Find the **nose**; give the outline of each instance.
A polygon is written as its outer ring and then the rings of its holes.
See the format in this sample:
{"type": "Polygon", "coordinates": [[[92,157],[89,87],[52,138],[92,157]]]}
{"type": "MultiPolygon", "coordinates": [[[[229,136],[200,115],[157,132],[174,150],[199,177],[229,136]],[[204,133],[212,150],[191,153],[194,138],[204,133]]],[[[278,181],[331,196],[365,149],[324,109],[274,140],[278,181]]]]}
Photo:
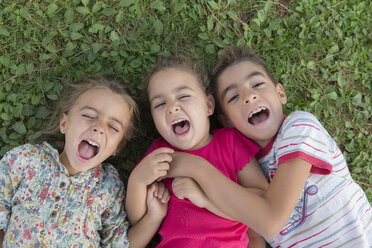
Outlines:
{"type": "Polygon", "coordinates": [[[250,90],[245,90],[244,95],[244,99],[243,97],[244,103],[245,104],[246,104],[250,102],[252,102],[256,100],[258,96],[253,92],[248,91],[250,90]]]}
{"type": "Polygon", "coordinates": [[[180,110],[180,107],[178,103],[176,102],[172,102],[174,103],[170,103],[168,109],[168,113],[171,113],[169,114],[177,112],[180,110]]]}
{"type": "Polygon", "coordinates": [[[104,129],[103,124],[99,123],[97,123],[97,124],[93,126],[93,132],[97,133],[102,134],[104,133],[104,129]]]}

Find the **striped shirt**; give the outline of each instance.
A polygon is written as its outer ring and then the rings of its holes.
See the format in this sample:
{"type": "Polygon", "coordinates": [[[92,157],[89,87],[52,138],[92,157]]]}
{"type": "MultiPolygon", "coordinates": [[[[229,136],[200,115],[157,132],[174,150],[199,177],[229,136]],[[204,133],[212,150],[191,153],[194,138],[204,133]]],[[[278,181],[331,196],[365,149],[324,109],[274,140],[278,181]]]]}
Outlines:
{"type": "Polygon", "coordinates": [[[301,158],[312,164],[311,171],[307,179],[304,189],[290,218],[280,233],[275,238],[266,240],[273,247],[359,247],[372,247],[372,211],[371,206],[365,194],[358,184],[354,182],[349,171],[343,155],[336,143],[316,118],[311,113],[296,111],[289,115],[284,121],[276,137],[264,148],[260,152],[257,158],[267,178],[271,180],[280,164],[297,158],[301,158]]]}

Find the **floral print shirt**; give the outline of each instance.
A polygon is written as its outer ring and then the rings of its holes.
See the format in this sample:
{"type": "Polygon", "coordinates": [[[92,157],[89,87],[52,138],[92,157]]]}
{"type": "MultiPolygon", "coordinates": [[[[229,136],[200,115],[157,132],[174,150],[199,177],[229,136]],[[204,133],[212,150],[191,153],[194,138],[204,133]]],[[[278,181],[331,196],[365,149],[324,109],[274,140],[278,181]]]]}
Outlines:
{"type": "Polygon", "coordinates": [[[124,186],[119,177],[117,170],[110,164],[104,163],[95,168],[70,176],[65,168],[59,161],[58,151],[45,142],[38,145],[32,145],[28,144],[17,147],[7,152],[0,162],[0,229],[4,231],[5,235],[3,243],[4,247],[22,247],[26,248],[43,247],[71,247],[75,248],[96,247],[129,247],[127,232],[129,226],[124,210],[124,186]]]}

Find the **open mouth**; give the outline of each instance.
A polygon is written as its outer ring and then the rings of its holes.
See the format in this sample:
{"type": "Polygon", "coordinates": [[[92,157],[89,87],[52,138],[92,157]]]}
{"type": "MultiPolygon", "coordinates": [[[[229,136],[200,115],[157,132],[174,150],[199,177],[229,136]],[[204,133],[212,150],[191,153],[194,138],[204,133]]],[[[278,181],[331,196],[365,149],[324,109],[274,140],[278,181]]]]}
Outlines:
{"type": "Polygon", "coordinates": [[[78,152],[79,154],[82,158],[87,160],[92,158],[96,156],[98,153],[100,148],[99,145],[94,142],[90,140],[82,140],[79,145],[78,148],[78,152]]]}
{"type": "Polygon", "coordinates": [[[178,120],[172,123],[172,127],[175,134],[180,135],[184,134],[188,132],[190,128],[190,124],[188,120],[182,119],[183,120],[178,120]]]}
{"type": "Polygon", "coordinates": [[[264,107],[260,107],[253,111],[248,118],[248,122],[253,125],[259,124],[268,119],[269,115],[269,109],[268,109],[264,107]]]}

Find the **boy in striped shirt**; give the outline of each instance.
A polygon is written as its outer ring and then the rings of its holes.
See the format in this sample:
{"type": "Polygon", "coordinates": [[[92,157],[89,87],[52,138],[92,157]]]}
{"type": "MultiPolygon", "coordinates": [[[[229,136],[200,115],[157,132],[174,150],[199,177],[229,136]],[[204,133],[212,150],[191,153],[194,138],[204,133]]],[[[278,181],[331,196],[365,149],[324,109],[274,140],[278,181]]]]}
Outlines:
{"type": "Polygon", "coordinates": [[[206,162],[190,156],[181,156],[172,164],[169,176],[181,175],[190,177],[197,181],[209,197],[221,211],[249,226],[264,237],[271,247],[372,247],[372,209],[365,194],[358,184],[353,181],[342,153],[335,142],[314,115],[307,112],[297,111],[285,117],[282,107],[287,101],[283,87],[271,76],[262,60],[247,47],[229,47],[217,61],[211,72],[211,89],[223,113],[220,118],[225,125],[234,127],[247,137],[255,141],[262,148],[257,156],[261,167],[271,184],[263,196],[257,196],[226,179],[206,162]],[[186,162],[191,166],[176,166],[186,162]]]}

